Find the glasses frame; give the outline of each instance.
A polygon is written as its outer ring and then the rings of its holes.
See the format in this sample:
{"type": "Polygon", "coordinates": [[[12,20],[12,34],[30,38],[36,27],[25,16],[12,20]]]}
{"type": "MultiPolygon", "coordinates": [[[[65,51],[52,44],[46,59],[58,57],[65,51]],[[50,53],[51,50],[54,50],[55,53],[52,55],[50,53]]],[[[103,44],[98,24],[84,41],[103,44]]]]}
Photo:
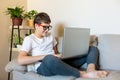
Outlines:
{"type": "Polygon", "coordinates": [[[49,30],[53,29],[52,28],[52,26],[51,25],[47,26],[40,24],[38,24],[39,28],[41,25],[41,28],[42,26],[44,31],[49,30]]]}

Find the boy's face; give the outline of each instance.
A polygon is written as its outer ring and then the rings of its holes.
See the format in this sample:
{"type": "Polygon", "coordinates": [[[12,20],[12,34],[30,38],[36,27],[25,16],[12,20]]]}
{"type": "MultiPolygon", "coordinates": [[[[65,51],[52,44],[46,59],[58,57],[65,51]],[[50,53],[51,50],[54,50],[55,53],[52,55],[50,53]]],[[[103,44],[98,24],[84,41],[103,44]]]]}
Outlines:
{"type": "Polygon", "coordinates": [[[36,24],[36,29],[37,31],[41,36],[42,37],[46,36],[48,33],[48,31],[53,27],[49,24],[43,23],[39,24],[36,24]]]}

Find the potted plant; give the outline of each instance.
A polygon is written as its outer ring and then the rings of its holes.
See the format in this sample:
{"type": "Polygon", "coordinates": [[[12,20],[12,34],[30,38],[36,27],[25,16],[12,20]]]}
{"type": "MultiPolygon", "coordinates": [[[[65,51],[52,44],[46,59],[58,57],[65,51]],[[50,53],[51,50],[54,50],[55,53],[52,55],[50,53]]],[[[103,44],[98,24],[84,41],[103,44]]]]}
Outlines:
{"type": "Polygon", "coordinates": [[[7,8],[6,13],[8,16],[9,14],[12,19],[12,24],[15,25],[22,25],[23,15],[24,11],[23,7],[19,7],[17,6],[14,8],[9,8],[11,7],[7,8]]]}
{"type": "Polygon", "coordinates": [[[23,41],[23,39],[24,38],[20,37],[20,41],[19,43],[19,38],[17,34],[14,34],[13,37],[13,44],[16,49],[17,45],[22,45],[23,41]]]}
{"type": "Polygon", "coordinates": [[[34,18],[35,16],[38,12],[36,10],[32,10],[30,11],[29,11],[24,14],[24,18],[27,19],[27,25],[31,27],[34,26],[33,23],[34,18]]]}

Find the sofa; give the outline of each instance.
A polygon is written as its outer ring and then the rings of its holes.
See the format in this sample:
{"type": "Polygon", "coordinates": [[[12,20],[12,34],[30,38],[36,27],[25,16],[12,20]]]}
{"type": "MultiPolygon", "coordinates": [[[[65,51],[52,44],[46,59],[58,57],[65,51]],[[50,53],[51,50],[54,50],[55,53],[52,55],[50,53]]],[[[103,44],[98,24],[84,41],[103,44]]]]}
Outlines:
{"type": "MultiPolygon", "coordinates": [[[[99,51],[99,58],[100,68],[101,70],[105,70],[108,71],[109,74],[108,75],[106,78],[83,78],[79,77],[81,78],[76,78],[72,76],[61,76],[59,75],[47,77],[45,76],[39,75],[34,72],[30,71],[28,73],[27,68],[27,66],[22,66],[17,63],[17,59],[14,59],[7,64],[5,68],[6,72],[10,72],[12,75],[12,80],[120,80],[120,62],[119,64],[120,58],[120,35],[114,34],[103,34],[99,35],[91,35],[90,38],[90,45],[92,45],[98,47],[99,51]]],[[[58,40],[60,41],[59,38],[58,40]]],[[[60,42],[59,43],[60,45],[60,42]]]]}

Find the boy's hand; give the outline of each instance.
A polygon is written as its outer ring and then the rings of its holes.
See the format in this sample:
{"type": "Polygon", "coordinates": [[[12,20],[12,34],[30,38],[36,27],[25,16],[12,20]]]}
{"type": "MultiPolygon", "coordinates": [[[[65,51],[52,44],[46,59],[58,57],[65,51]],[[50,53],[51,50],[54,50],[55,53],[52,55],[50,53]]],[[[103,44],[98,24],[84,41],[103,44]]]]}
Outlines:
{"type": "Polygon", "coordinates": [[[59,58],[61,58],[62,55],[60,54],[55,54],[53,55],[59,58]]]}

